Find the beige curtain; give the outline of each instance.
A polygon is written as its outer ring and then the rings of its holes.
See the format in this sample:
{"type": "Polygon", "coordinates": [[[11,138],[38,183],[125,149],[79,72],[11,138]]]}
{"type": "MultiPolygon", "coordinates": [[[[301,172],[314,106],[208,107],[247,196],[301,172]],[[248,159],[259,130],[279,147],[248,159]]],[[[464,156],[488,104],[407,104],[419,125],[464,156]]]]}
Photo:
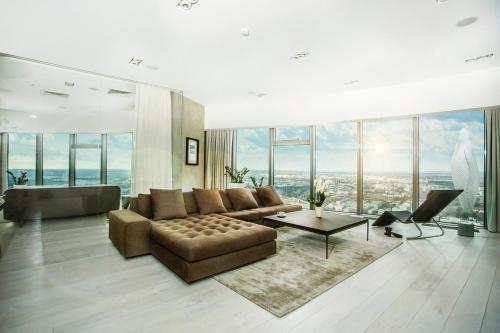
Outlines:
{"type": "Polygon", "coordinates": [[[498,162],[500,159],[500,107],[486,111],[486,148],[487,152],[486,165],[486,219],[487,229],[492,232],[499,232],[500,216],[500,173],[498,162]]]}
{"type": "Polygon", "coordinates": [[[205,148],[205,188],[212,188],[225,189],[227,184],[227,177],[224,175],[225,171],[224,167],[228,166],[232,167],[233,163],[233,154],[234,132],[233,130],[209,130],[204,134],[206,135],[205,148]]]}
{"type": "Polygon", "coordinates": [[[151,188],[172,188],[172,149],[171,144],[172,140],[171,131],[171,95],[169,89],[141,84],[137,85],[136,100],[136,116],[135,143],[133,160],[132,181],[132,195],[136,195],[140,193],[149,193],[151,188]]]}

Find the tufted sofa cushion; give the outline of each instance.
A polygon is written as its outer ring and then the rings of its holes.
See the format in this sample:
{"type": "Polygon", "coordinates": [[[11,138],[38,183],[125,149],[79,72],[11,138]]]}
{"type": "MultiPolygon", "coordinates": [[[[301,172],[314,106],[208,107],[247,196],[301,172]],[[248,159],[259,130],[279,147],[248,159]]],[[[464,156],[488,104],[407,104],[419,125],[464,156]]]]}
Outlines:
{"type": "Polygon", "coordinates": [[[260,244],[275,240],[277,236],[276,230],[263,226],[216,214],[190,216],[184,219],[165,220],[152,222],[151,233],[151,238],[159,244],[184,259],[191,262],[213,257],[248,248],[260,244]]]}

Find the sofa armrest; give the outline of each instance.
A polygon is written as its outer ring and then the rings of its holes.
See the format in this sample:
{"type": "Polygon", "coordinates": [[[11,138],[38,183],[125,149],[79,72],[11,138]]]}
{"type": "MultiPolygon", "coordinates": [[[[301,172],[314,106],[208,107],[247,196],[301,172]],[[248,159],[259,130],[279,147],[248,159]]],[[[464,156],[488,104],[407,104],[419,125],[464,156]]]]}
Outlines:
{"type": "Polygon", "coordinates": [[[151,221],[135,212],[128,210],[116,210],[109,213],[109,238],[122,255],[126,258],[150,253],[150,237],[151,221]]]}

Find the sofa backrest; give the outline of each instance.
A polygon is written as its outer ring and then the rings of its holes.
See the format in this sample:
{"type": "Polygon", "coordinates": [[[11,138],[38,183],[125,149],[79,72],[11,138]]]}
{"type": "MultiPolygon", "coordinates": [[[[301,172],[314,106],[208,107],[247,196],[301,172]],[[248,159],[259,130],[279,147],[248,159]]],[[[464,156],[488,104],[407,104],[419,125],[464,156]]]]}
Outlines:
{"type": "MultiPolygon", "coordinates": [[[[136,197],[131,197],[130,202],[129,209],[144,216],[145,217],[149,218],[153,216],[151,200],[150,194],[142,194],[141,201],[136,197]]],[[[188,214],[195,214],[199,213],[199,208],[196,202],[194,195],[192,191],[183,192],[183,196],[186,210],[188,214]]],[[[219,190],[219,192],[223,201],[225,208],[229,211],[233,210],[232,204],[227,195],[225,190],[219,190]]],[[[263,207],[263,205],[257,194],[257,192],[255,189],[251,189],[252,194],[260,207],[263,207]]]]}

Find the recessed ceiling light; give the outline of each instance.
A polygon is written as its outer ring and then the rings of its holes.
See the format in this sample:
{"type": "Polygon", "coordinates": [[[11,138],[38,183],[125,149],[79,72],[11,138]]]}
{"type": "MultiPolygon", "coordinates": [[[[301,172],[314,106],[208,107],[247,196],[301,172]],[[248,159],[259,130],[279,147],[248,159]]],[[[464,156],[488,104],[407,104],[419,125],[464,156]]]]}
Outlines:
{"type": "Polygon", "coordinates": [[[133,58],[130,59],[129,64],[133,65],[138,66],[143,62],[143,60],[138,58],[133,57],[133,58]]]}
{"type": "Polygon", "coordinates": [[[159,68],[158,66],[154,65],[147,65],[146,68],[148,68],[150,70],[158,70],[159,68]]]}
{"type": "Polygon", "coordinates": [[[360,82],[359,80],[352,80],[350,81],[344,82],[344,85],[349,85],[356,84],[360,82]]]}
{"type": "Polygon", "coordinates": [[[309,53],[305,51],[301,52],[300,52],[296,54],[291,57],[290,58],[290,59],[297,60],[301,59],[302,58],[309,56],[309,53]]]}
{"type": "Polygon", "coordinates": [[[456,25],[458,27],[465,27],[474,23],[479,19],[476,17],[467,17],[457,22],[456,25]]]}
{"type": "Polygon", "coordinates": [[[186,11],[190,11],[192,7],[192,5],[196,4],[200,1],[198,0],[180,0],[177,4],[177,6],[186,11]]]}
{"type": "Polygon", "coordinates": [[[242,27],[240,31],[241,35],[245,37],[248,37],[250,34],[250,30],[248,28],[244,27],[242,27]]]}
{"type": "Polygon", "coordinates": [[[490,54],[482,55],[477,57],[466,59],[465,62],[473,62],[481,60],[488,58],[490,58],[495,54],[491,53],[490,54]]]}
{"type": "Polygon", "coordinates": [[[75,83],[73,82],[71,82],[65,81],[65,86],[70,87],[74,87],[75,83]]]}
{"type": "Polygon", "coordinates": [[[37,117],[37,115],[33,114],[32,114],[28,116],[31,118],[34,119],[38,118],[37,117]]]}

